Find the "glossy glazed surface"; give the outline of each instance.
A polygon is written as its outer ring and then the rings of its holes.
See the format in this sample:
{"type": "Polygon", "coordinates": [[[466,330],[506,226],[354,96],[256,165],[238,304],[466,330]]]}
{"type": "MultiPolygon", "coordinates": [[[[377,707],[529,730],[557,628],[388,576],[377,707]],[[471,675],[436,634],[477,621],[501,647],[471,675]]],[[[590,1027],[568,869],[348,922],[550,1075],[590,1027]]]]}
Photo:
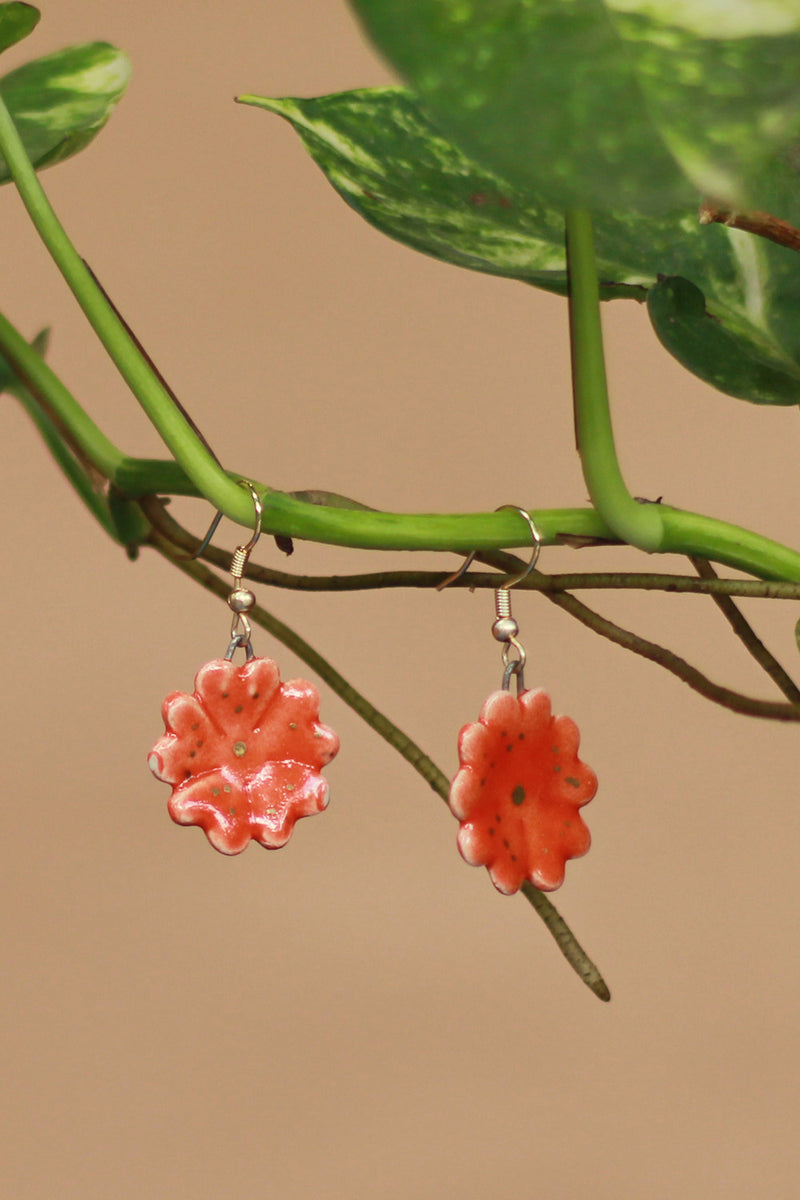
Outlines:
{"type": "Polygon", "coordinates": [[[252,839],[270,850],[285,845],[298,819],[321,812],[328,804],[328,783],[319,772],[338,752],[339,739],[331,729],[319,722],[319,695],[314,685],[300,679],[281,683],[277,665],[270,659],[256,658],[241,665],[219,658],[204,665],[196,677],[194,694],[172,693],[165,700],[161,709],[167,731],[151,750],[148,763],[155,776],[174,788],[168,806],[171,818],[180,824],[201,826],[213,847],[225,854],[239,854],[252,839]]]}
{"type": "Polygon", "coordinates": [[[556,889],[563,882],[566,860],[587,853],[591,836],[578,810],[596,795],[597,777],[578,757],[579,731],[572,718],[552,715],[549,696],[542,690],[532,690],[513,697],[509,691],[492,692],[483,706],[478,722],[464,725],[459,738],[459,758],[461,766],[451,785],[450,806],[460,822],[458,849],[469,864],[486,866],[496,888],[507,895],[517,892],[526,879],[545,892],[556,889]]]}

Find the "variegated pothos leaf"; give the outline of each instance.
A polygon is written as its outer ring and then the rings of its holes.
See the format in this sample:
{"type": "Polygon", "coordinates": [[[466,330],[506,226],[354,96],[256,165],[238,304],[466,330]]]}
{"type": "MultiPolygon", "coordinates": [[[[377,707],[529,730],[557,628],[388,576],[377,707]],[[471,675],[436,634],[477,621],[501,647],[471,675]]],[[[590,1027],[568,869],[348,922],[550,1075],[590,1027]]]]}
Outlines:
{"type": "Polygon", "coordinates": [[[800,4],[795,0],[350,0],[370,37],[419,97],[437,127],[474,159],[525,191],[531,189],[561,210],[574,204],[607,211],[670,212],[692,203],[698,190],[730,206],[771,208],[765,174],[775,156],[791,155],[800,137],[800,4]]]}
{"type": "MultiPolygon", "coordinates": [[[[108,44],[99,42],[71,47],[28,63],[0,78],[0,93],[12,116],[34,167],[38,169],[51,165],[75,154],[92,140],[107,121],[126,88],[130,75],[130,62],[123,52],[108,44]]],[[[5,163],[0,155],[0,184],[11,179],[5,163]]]]}

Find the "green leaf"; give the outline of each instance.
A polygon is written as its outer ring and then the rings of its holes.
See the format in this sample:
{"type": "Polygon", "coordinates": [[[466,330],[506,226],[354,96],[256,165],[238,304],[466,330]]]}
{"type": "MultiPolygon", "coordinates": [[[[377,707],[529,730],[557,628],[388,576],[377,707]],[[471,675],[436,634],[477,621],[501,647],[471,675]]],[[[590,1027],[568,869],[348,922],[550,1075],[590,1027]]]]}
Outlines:
{"type": "Polygon", "coordinates": [[[774,356],[770,348],[744,328],[735,333],[707,310],[703,292],[688,280],[677,276],[660,279],[648,292],[647,304],[652,323],[659,340],[684,366],[706,382],[730,395],[756,403],[787,406],[800,404],[800,366],[774,356]]]}
{"type": "MultiPolygon", "coordinates": [[[[411,92],[401,88],[364,89],[306,100],[239,97],[242,102],[274,112],[291,123],[311,155],[345,201],[371,224],[398,241],[448,263],[529,283],[562,294],[567,291],[562,213],[532,190],[520,191],[502,177],[476,165],[431,124],[411,92]]],[[[800,261],[795,253],[725,226],[700,224],[696,212],[650,218],[635,212],[599,213],[594,227],[602,297],[642,297],[660,276],[682,276],[701,288],[717,327],[723,327],[732,339],[741,341],[745,358],[754,352],[792,379],[800,360],[800,261]]],[[[800,192],[789,168],[773,173],[788,206],[800,209],[800,192]]],[[[678,358],[707,379],[691,347],[681,351],[682,330],[667,340],[678,358]]],[[[730,373],[718,376],[714,384],[739,395],[730,373]]]]}
{"type": "Polygon", "coordinates": [[[668,150],[700,191],[740,207],[769,207],[764,176],[774,158],[792,154],[800,132],[800,70],[800,5],[794,0],[642,0],[606,0],[615,28],[632,56],[645,104],[668,150]]]}
{"type": "MultiPolygon", "coordinates": [[[[108,119],[127,86],[130,74],[129,60],[123,52],[105,43],[91,43],[66,49],[24,65],[0,79],[0,93],[9,109],[34,167],[40,169],[72,156],[93,140],[108,119]]],[[[0,156],[0,184],[10,179],[6,165],[0,156]]]]}
{"type": "Polygon", "coordinates": [[[15,2],[0,4],[0,53],[23,39],[30,34],[37,24],[40,18],[40,12],[34,7],[28,4],[15,2]]]}
{"type": "Polygon", "coordinates": [[[533,190],[559,209],[575,205],[609,211],[669,212],[695,203],[698,188],[729,205],[761,205],[761,175],[776,154],[787,152],[800,135],[800,7],[795,0],[519,0],[351,0],[370,37],[416,92],[435,124],[470,156],[524,191],[533,190]]]}
{"type": "MultiPolygon", "coordinates": [[[[313,158],[343,199],[381,232],[413,248],[441,260],[478,271],[531,283],[566,295],[563,214],[538,202],[536,196],[521,197],[509,183],[473,163],[429,124],[411,93],[400,87],[356,90],[313,99],[238,97],[239,101],[280,115],[292,125],[313,158]]],[[[609,281],[604,294],[632,294],[644,299],[643,288],[627,284],[628,264],[612,257],[602,264],[602,276],[609,281]]]]}

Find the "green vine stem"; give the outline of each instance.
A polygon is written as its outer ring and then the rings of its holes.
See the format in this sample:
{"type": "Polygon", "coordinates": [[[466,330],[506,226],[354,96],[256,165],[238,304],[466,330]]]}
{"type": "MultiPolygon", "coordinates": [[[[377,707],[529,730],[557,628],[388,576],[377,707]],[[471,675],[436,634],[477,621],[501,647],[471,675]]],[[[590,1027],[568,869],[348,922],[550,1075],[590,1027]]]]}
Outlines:
{"type": "MultiPolygon", "coordinates": [[[[764,700],[748,696],[716,683],[675,653],[611,622],[571,595],[540,588],[547,599],[597,633],[618,645],[651,661],[669,671],[707,699],[740,714],[782,721],[800,721],[800,705],[764,700]]],[[[154,497],[141,502],[141,509],[157,533],[171,545],[179,547],[192,556],[201,544],[168,515],[160,501],[154,497]]],[[[245,577],[256,583],[272,585],[277,575],[281,577],[283,586],[292,586],[285,581],[299,578],[248,563],[244,570],[245,577]]],[[[209,546],[202,550],[201,557],[226,570],[232,554],[209,546]]],[[[497,569],[508,575],[515,573],[522,564],[515,557],[505,554],[491,556],[497,569]]],[[[456,581],[456,585],[470,586],[478,576],[471,573],[456,581]]],[[[527,581],[533,586],[548,578],[533,570],[527,581]]],[[[494,574],[488,576],[488,586],[497,588],[498,576],[494,574]]],[[[429,573],[438,582],[443,578],[437,573],[429,573]]],[[[709,581],[689,580],[697,584],[709,581]]]]}
{"type": "MultiPolygon", "coordinates": [[[[267,631],[299,657],[350,707],[374,730],[398,752],[446,803],[449,797],[449,779],[419,746],[377,709],[297,633],[258,604],[248,613],[249,619],[267,631]]],[[[603,1001],[610,1000],[610,991],[599,970],[577,940],[564,919],[546,895],[531,886],[523,885],[522,892],[538,914],[553,937],[566,960],[592,992],[603,1001]]],[[[149,544],[183,572],[213,594],[225,600],[230,592],[230,584],[213,573],[202,562],[185,559],[171,542],[154,529],[149,537],[149,544]]]]}
{"type": "MultiPolygon", "coordinates": [[[[265,501],[264,532],[335,545],[382,550],[491,551],[528,543],[529,533],[518,514],[509,511],[452,514],[396,513],[318,505],[269,488],[254,480],[265,501]]],[[[198,496],[202,494],[183,467],[175,461],[132,458],[122,453],[105,438],[56,376],[6,318],[0,318],[0,350],[63,432],[82,446],[86,455],[126,499],[135,500],[151,494],[198,496]]],[[[659,505],[669,551],[706,557],[766,580],[800,583],[800,553],[752,531],[711,518],[659,505]]],[[[582,508],[529,509],[545,545],[578,545],[617,544],[619,540],[595,510],[582,508]]],[[[238,515],[225,508],[224,513],[248,528],[253,515],[238,515]]],[[[229,479],[235,480],[239,474],[228,470],[229,479]]]]}
{"type": "Polygon", "coordinates": [[[79,497],[109,535],[116,540],[117,530],[110,514],[108,505],[103,496],[99,494],[92,482],[92,478],[84,463],[70,450],[60,432],[46,413],[27,389],[19,389],[18,398],[38,430],[55,461],[79,497]]]}
{"type": "Polygon", "coordinates": [[[576,439],[589,494],[597,513],[619,539],[648,552],[681,553],[736,566],[742,537],[747,544],[745,572],[764,578],[797,579],[794,569],[786,558],[776,574],[773,558],[765,543],[735,526],[654,502],[640,502],[631,495],[624,482],[615,450],[604,362],[600,308],[591,216],[586,210],[570,210],[566,216],[566,239],[570,292],[570,323],[576,439]]]}
{"type": "Polygon", "coordinates": [[[223,471],[174,402],[162,381],[141,352],[71,242],[42,189],[6,105],[0,96],[0,150],[33,223],[42,240],[109,356],[163,439],[168,448],[202,495],[244,525],[249,521],[247,496],[223,471]]]}
{"type": "MultiPolygon", "coordinates": [[[[128,500],[159,491],[200,495],[239,524],[250,526],[249,497],[236,483],[236,474],[222,469],[189,418],[182,411],[73,246],[50,205],[25,152],[9,112],[0,98],[0,149],[36,229],[112,360],[174,456],[175,462],[131,459],[119,453],[88,420],[53,374],[32,363],[38,357],[4,320],[0,326],[0,349],[25,380],[56,426],[74,435],[88,437],[93,459],[103,458],[103,472],[128,500]]],[[[571,320],[578,443],[594,509],[530,509],[545,544],[572,541],[628,542],[641,548],[695,555],[734,567],[759,578],[800,582],[800,554],[767,538],[725,522],[662,505],[638,503],[625,488],[615,454],[606,390],[590,214],[578,210],[566,216],[572,293],[571,320]]],[[[265,499],[264,530],[275,534],[358,548],[410,550],[494,550],[527,543],[527,530],[512,512],[465,514],[399,514],[312,504],[254,482],[265,499]]]]}
{"type": "MultiPolygon", "coordinates": [[[[558,592],[581,590],[638,590],[682,594],[718,595],[794,601],[800,600],[800,583],[732,579],[651,573],[585,572],[546,574],[537,570],[515,585],[515,591],[558,592]]],[[[249,560],[243,574],[254,582],[283,589],[313,592],[340,592],[404,588],[435,589],[450,579],[449,587],[467,589],[496,589],[499,583],[496,572],[471,571],[452,581],[451,572],[423,570],[391,570],[340,575],[300,575],[262,566],[249,560]]],[[[140,503],[150,522],[169,540],[190,554],[197,554],[202,542],[172,518],[160,500],[151,496],[142,498],[140,503]]],[[[230,561],[231,552],[210,545],[198,556],[224,570],[230,561]]]]}
{"type": "Polygon", "coordinates": [[[126,457],[102,432],[63,383],[33,346],[29,344],[4,315],[0,314],[0,351],[19,379],[38,402],[41,410],[46,412],[53,429],[57,429],[62,439],[79,458],[107,480],[114,480],[126,457]]]}
{"type": "Polygon", "coordinates": [[[663,549],[663,527],[661,511],[657,504],[637,502],[625,486],[617,458],[611,421],[604,358],[597,274],[595,261],[591,215],[588,211],[572,209],[566,213],[566,251],[569,286],[569,315],[576,440],[590,499],[602,518],[622,541],[650,552],[663,549]]]}

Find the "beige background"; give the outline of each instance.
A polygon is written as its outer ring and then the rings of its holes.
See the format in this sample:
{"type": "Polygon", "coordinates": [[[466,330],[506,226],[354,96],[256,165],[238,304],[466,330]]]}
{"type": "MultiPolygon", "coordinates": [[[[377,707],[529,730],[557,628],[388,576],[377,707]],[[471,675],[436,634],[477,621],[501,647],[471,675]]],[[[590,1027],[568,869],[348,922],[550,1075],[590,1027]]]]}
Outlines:
{"type": "MultiPolygon", "coordinates": [[[[739,1200],[797,1195],[797,920],[800,855],[797,732],[717,711],[660,670],[594,637],[536,596],[516,602],[535,683],[575,718],[602,789],[587,814],[595,842],[555,899],[609,979],[614,1000],[604,1007],[574,977],[524,900],[503,898],[456,854],[454,819],[416,776],[323,687],[323,715],[343,736],[327,815],[301,824],[285,852],[225,858],[166,818],[167,789],[146,772],[145,753],[161,731],[160,702],[226,646],[227,611],[147,551],[132,565],[93,523],[56,472],[23,413],[3,398],[3,751],[7,768],[2,841],[2,1100],[0,1194],[19,1200],[139,1200],[144,1196],[192,1200],[540,1197],[544,1200],[739,1200]]],[[[560,299],[437,264],[382,238],[343,205],[279,119],[231,103],[237,91],[307,95],[390,81],[341,0],[227,0],[223,3],[52,0],[35,37],[7,55],[10,66],[73,41],[109,39],[131,52],[135,80],[109,127],[89,151],[44,177],[62,220],[227,465],[285,488],[326,487],[390,510],[455,510],[584,503],[585,493],[571,439],[565,307],[560,299]]],[[[798,417],[726,399],[685,376],[654,342],[642,309],[619,305],[606,310],[613,398],[624,465],[632,491],[729,518],[794,543],[798,417]]],[[[337,597],[263,596],[452,773],[457,733],[499,681],[488,595],[400,593],[337,597]]],[[[28,336],[52,323],[52,362],[110,436],[130,453],[160,455],[158,439],[104,358],[26,221],[14,191],[2,190],[2,307],[28,336]]],[[[589,598],[605,611],[684,653],[719,679],[767,695],[770,689],[705,599],[606,594],[589,598]]],[[[548,570],[651,565],[631,552],[547,550],[541,564],[548,570]]],[[[795,605],[747,605],[771,645],[792,661],[795,605]]],[[[292,565],[299,571],[361,569],[380,557],[299,545],[292,565]]],[[[261,633],[255,646],[295,675],[298,661],[261,633]]],[[[175,506],[196,530],[207,523],[207,505],[175,506]]]]}

